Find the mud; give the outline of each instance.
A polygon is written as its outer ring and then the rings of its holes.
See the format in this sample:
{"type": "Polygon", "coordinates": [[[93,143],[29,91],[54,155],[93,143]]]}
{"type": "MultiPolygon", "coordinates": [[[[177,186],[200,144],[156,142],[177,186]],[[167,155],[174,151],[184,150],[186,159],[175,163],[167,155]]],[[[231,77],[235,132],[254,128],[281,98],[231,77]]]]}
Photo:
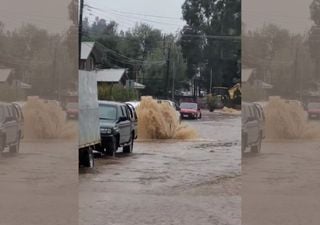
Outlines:
{"type": "Polygon", "coordinates": [[[264,108],[265,112],[266,122],[266,137],[269,139],[320,139],[320,128],[319,124],[310,123],[307,114],[302,107],[298,104],[294,102],[286,102],[285,100],[278,98],[272,98],[264,108]]]}
{"type": "Polygon", "coordinates": [[[194,139],[198,136],[195,130],[190,127],[186,124],[180,124],[177,113],[173,108],[166,104],[159,104],[151,97],[142,97],[140,105],[137,109],[138,121],[138,135],[139,139],[194,139]]]}
{"type": "Polygon", "coordinates": [[[29,98],[25,105],[22,108],[24,116],[24,131],[26,139],[54,139],[58,138],[69,139],[75,139],[77,136],[77,128],[76,123],[74,123],[67,121],[65,112],[60,106],[57,102],[51,101],[45,101],[39,98],[33,97],[34,98],[29,98]]]}
{"type": "Polygon", "coordinates": [[[241,187],[240,178],[240,165],[241,161],[240,146],[240,117],[224,117],[216,112],[210,113],[204,110],[203,119],[196,121],[189,120],[185,122],[198,133],[199,139],[183,140],[160,140],[141,142],[135,142],[133,154],[127,155],[118,152],[115,158],[101,158],[96,161],[96,168],[92,170],[82,170],[80,174],[79,211],[79,224],[112,225],[116,224],[131,225],[163,225],[171,224],[176,225],[192,225],[196,224],[207,225],[213,224],[218,225],[241,225],[240,192],[241,187]]]}
{"type": "Polygon", "coordinates": [[[242,161],[242,215],[242,224],[249,225],[272,225],[276,224],[287,225],[318,225],[320,221],[320,216],[319,212],[320,204],[320,169],[319,165],[320,151],[320,146],[318,141],[310,141],[297,140],[291,141],[264,142],[260,154],[246,154],[242,161]]]}
{"type": "Polygon", "coordinates": [[[0,225],[56,225],[78,225],[78,176],[76,146],[76,141],[54,140],[34,141],[28,140],[21,143],[19,154],[11,154],[6,151],[0,157],[0,182],[1,186],[0,199],[0,225]]]}

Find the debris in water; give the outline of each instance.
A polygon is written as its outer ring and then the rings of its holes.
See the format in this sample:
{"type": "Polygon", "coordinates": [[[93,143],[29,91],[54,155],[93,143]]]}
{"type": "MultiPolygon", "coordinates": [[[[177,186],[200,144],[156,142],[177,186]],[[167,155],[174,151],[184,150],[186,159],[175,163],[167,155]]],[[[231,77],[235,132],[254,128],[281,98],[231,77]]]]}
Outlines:
{"type": "Polygon", "coordinates": [[[266,137],[272,139],[315,139],[320,138],[320,126],[316,126],[315,124],[311,124],[308,120],[307,114],[304,110],[302,106],[296,102],[292,101],[288,101],[278,98],[270,98],[269,102],[264,108],[266,120],[266,137]]]}
{"type": "Polygon", "coordinates": [[[46,101],[41,99],[37,97],[30,97],[26,103],[22,108],[25,119],[24,125],[24,129],[25,137],[28,138],[52,139],[56,138],[71,139],[77,136],[76,124],[69,122],[66,118],[66,114],[60,106],[56,101],[46,101]]]}
{"type": "Polygon", "coordinates": [[[197,137],[196,131],[190,127],[184,124],[180,124],[179,120],[176,113],[175,109],[168,104],[160,104],[155,100],[151,97],[142,97],[140,105],[137,107],[138,123],[138,135],[139,139],[193,139],[197,137]]]}

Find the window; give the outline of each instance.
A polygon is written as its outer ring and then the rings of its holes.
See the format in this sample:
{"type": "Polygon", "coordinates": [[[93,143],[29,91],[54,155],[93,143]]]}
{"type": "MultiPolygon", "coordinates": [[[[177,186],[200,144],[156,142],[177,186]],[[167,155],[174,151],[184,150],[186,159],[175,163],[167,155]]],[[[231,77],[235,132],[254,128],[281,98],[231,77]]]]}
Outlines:
{"type": "Polygon", "coordinates": [[[99,104],[99,118],[102,120],[111,120],[113,121],[117,119],[117,108],[114,106],[109,105],[105,105],[101,104],[100,106],[99,104]]]}

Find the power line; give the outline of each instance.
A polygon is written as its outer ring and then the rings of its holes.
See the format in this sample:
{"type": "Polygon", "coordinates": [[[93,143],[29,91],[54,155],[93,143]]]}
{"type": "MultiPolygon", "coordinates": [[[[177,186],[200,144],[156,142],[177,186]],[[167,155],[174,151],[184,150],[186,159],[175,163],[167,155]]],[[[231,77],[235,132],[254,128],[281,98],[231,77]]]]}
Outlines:
{"type": "MultiPolygon", "coordinates": [[[[147,17],[158,18],[162,19],[175,20],[181,20],[180,18],[176,17],[161,16],[159,15],[153,15],[141,13],[132,12],[124,11],[117,10],[109,8],[107,8],[111,11],[117,12],[118,13],[127,14],[141,16],[147,17]]],[[[108,7],[103,7],[106,8],[108,7]]]]}

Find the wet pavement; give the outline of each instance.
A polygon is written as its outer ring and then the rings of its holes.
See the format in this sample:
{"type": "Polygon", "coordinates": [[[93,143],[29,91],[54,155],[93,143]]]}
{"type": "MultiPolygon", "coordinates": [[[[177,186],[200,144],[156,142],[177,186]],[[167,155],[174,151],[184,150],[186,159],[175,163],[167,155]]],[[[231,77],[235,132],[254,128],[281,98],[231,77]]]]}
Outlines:
{"type": "Polygon", "coordinates": [[[318,225],[320,220],[319,207],[320,209],[320,168],[319,164],[320,154],[320,140],[294,140],[290,141],[286,140],[280,141],[265,141],[262,146],[261,153],[257,154],[246,153],[243,158],[242,163],[242,225],[272,225],[276,224],[287,225],[318,225]]]}
{"type": "Polygon", "coordinates": [[[241,161],[240,146],[240,116],[225,115],[220,112],[203,112],[203,119],[195,121],[183,121],[198,130],[199,136],[198,140],[178,141],[174,140],[162,141],[137,141],[134,146],[134,153],[130,155],[119,153],[114,157],[104,157],[96,160],[96,168],[90,170],[80,169],[79,186],[79,224],[86,225],[147,225],[151,224],[158,225],[192,225],[196,224],[241,225],[240,168],[241,161]]]}
{"type": "Polygon", "coordinates": [[[39,141],[41,140],[28,141],[24,140],[21,144],[19,154],[11,154],[4,152],[0,157],[0,225],[66,225],[78,225],[78,181],[77,176],[78,170],[76,146],[76,140],[64,141],[66,140],[55,140],[39,141]]]}

